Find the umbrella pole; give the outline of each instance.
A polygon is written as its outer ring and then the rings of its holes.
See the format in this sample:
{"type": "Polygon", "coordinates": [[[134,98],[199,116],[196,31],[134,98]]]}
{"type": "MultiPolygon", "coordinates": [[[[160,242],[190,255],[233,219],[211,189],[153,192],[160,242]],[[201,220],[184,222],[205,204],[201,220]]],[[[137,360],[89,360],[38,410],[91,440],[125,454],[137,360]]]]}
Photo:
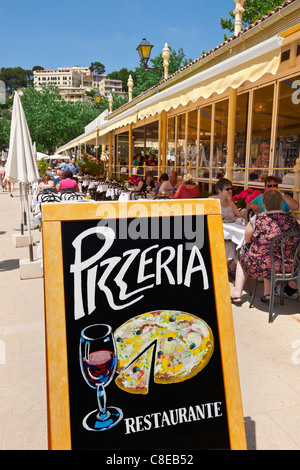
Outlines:
{"type": "Polygon", "coordinates": [[[20,202],[21,220],[20,225],[21,231],[21,235],[24,235],[24,222],[23,224],[24,218],[24,214],[23,216],[24,210],[24,206],[23,191],[23,187],[22,183],[19,184],[20,188],[20,202]]]}
{"type": "Polygon", "coordinates": [[[25,187],[25,203],[27,214],[27,225],[28,229],[29,245],[29,255],[30,261],[33,261],[33,246],[31,233],[29,209],[28,198],[28,189],[26,184],[25,187]]]}

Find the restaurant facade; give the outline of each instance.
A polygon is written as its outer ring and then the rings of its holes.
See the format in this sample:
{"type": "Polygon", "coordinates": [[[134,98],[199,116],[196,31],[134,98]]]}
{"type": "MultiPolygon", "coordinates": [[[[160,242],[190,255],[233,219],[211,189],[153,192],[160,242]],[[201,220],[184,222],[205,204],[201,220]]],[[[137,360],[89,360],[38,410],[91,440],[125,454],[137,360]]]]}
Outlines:
{"type": "MultiPolygon", "coordinates": [[[[236,189],[262,187],[266,175],[275,175],[280,179],[280,188],[295,192],[294,196],[299,200],[300,144],[300,0],[288,0],[264,17],[186,66],[102,119],[96,120],[87,127],[85,133],[58,149],[59,154],[70,149],[78,149],[82,155],[88,145],[102,146],[102,154],[106,153],[108,158],[107,167],[109,176],[117,178],[124,174],[131,175],[138,171],[133,163],[136,155],[140,154],[145,157],[151,154],[155,156],[156,166],[151,168],[156,176],[175,169],[179,176],[188,171],[210,191],[217,180],[223,176],[229,177],[236,189]]],[[[139,170],[142,174],[149,168],[145,165],[139,170]]]]}

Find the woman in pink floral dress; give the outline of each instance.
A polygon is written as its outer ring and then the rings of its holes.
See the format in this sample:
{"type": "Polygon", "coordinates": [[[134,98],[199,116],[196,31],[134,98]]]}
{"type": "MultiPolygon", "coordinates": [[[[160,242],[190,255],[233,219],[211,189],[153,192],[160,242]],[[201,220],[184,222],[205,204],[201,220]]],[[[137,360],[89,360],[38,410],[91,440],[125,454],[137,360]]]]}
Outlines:
{"type": "MultiPolygon", "coordinates": [[[[249,277],[255,279],[260,277],[264,278],[264,295],[260,300],[264,302],[268,302],[270,297],[270,280],[266,278],[271,276],[271,268],[270,247],[272,239],[279,234],[290,231],[300,231],[300,226],[297,220],[291,215],[282,211],[282,194],[277,190],[270,190],[263,194],[263,201],[266,211],[250,219],[245,232],[245,241],[249,247],[247,251],[240,254],[237,265],[235,286],[231,300],[234,305],[241,305],[241,297],[245,281],[249,277]]],[[[286,265],[287,272],[292,261],[296,246],[297,239],[289,239],[285,245],[286,265]]],[[[275,268],[276,272],[281,272],[281,261],[280,248],[275,246],[275,268]]]]}

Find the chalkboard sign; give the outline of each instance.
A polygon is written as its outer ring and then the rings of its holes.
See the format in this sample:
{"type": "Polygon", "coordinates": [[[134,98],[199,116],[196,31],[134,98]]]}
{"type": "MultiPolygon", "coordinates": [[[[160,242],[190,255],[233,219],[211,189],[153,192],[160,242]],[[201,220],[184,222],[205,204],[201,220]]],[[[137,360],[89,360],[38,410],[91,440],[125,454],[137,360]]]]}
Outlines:
{"type": "Polygon", "coordinates": [[[198,199],[187,201],[150,201],[50,204],[43,207],[43,235],[49,423],[49,448],[54,449],[150,450],[245,449],[245,440],[223,235],[219,201],[198,199]]]}

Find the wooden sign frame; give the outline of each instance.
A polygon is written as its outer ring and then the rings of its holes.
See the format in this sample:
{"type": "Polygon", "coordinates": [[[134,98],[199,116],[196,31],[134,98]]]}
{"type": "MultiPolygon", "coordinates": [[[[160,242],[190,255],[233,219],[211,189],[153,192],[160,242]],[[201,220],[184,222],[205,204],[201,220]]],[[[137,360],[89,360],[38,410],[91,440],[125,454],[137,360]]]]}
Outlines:
{"type": "MultiPolygon", "coordinates": [[[[137,216],[143,216],[143,211],[153,214],[153,207],[159,211],[167,204],[174,204],[174,200],[170,201],[161,200],[145,201],[130,201],[125,203],[111,202],[84,202],[53,204],[45,204],[42,208],[42,232],[44,275],[45,318],[46,340],[47,394],[48,418],[48,437],[49,449],[62,450],[72,449],[71,438],[69,389],[64,283],[62,234],[61,223],[67,221],[94,221],[106,216],[105,208],[113,208],[118,218],[125,217],[124,206],[128,212],[137,216]]],[[[198,215],[201,205],[201,213],[207,217],[215,299],[219,332],[221,355],[228,421],[228,427],[230,442],[230,448],[234,450],[246,450],[246,443],[236,350],[225,252],[221,214],[219,201],[212,199],[198,199],[186,201],[176,201],[176,207],[181,211],[185,206],[185,215],[198,215]]]]}

